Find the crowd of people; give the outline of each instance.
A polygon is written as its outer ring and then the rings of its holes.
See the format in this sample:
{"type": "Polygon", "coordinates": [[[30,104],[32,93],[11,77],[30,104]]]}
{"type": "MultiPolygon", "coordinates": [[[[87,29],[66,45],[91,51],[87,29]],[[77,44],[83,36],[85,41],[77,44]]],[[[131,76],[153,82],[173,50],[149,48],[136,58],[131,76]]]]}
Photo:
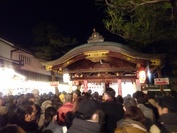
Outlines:
{"type": "Polygon", "coordinates": [[[63,92],[58,95],[52,93],[40,95],[37,90],[31,93],[24,94],[16,96],[11,95],[9,96],[0,96],[0,133],[177,133],[177,101],[176,92],[170,95],[156,95],[152,92],[149,92],[146,94],[141,91],[137,91],[131,96],[130,94],[125,97],[120,96],[122,95],[115,96],[115,90],[111,88],[106,88],[104,93],[100,96],[97,92],[91,93],[91,91],[81,93],[78,89],[70,93],[63,92]]]}

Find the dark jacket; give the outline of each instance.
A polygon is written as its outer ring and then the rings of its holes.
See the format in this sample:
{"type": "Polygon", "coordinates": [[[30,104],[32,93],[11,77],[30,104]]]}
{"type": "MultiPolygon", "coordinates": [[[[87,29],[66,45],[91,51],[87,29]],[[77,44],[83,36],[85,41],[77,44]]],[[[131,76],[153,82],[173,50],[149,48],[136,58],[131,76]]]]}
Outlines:
{"type": "Polygon", "coordinates": [[[162,114],[160,117],[159,122],[158,120],[159,124],[158,122],[157,125],[161,131],[163,133],[170,133],[177,132],[177,113],[168,113],[166,114],[162,114]]]}
{"type": "Polygon", "coordinates": [[[18,116],[14,116],[10,118],[9,123],[10,124],[15,124],[20,127],[27,133],[39,133],[38,126],[38,124],[34,122],[21,121],[16,117],[18,116]]]}
{"type": "Polygon", "coordinates": [[[43,131],[51,131],[53,133],[63,133],[63,131],[62,126],[58,125],[58,123],[56,122],[51,122],[48,126],[43,129],[43,131]]]}
{"type": "Polygon", "coordinates": [[[124,112],[123,107],[121,104],[114,100],[109,99],[109,100],[106,101],[102,103],[101,107],[103,112],[104,112],[105,116],[105,122],[103,126],[103,132],[108,133],[114,133],[115,129],[116,129],[116,125],[117,121],[121,120],[124,116],[124,112]]]}
{"type": "Polygon", "coordinates": [[[77,118],[76,117],[73,121],[72,125],[71,126],[68,130],[67,133],[100,133],[100,127],[99,123],[93,122],[88,121],[79,119],[77,118]]]}
{"type": "Polygon", "coordinates": [[[159,116],[158,109],[149,102],[145,103],[144,105],[149,108],[153,111],[155,117],[155,121],[159,119],[159,116]]]}

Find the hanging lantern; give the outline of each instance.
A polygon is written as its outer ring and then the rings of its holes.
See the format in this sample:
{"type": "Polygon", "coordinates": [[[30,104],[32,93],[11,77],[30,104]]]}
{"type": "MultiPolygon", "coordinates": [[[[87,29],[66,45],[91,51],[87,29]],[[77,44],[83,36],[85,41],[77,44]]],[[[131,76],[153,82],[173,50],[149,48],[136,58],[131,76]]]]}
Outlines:
{"type": "Polygon", "coordinates": [[[139,76],[138,74],[139,78],[140,83],[144,83],[146,79],[146,74],[144,70],[140,70],[142,71],[139,71],[139,76]]]}

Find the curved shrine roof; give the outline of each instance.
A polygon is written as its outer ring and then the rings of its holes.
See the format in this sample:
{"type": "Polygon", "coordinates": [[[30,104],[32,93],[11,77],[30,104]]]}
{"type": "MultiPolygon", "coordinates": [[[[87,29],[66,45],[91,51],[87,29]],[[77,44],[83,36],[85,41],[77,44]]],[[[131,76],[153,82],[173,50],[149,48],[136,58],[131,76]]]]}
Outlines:
{"type": "MultiPolygon", "coordinates": [[[[126,46],[119,43],[111,42],[98,42],[94,43],[87,43],[79,46],[75,48],[74,48],[67,53],[61,57],[55,60],[47,62],[43,62],[42,65],[45,66],[51,65],[53,66],[58,65],[64,63],[69,60],[80,55],[82,55],[86,52],[98,51],[102,51],[107,50],[105,51],[113,52],[119,54],[123,57],[123,56],[130,57],[134,59],[145,60],[143,61],[156,60],[160,60],[164,58],[164,55],[154,54],[146,54],[138,52],[126,46]]],[[[85,57],[84,55],[83,58],[85,57]]]]}

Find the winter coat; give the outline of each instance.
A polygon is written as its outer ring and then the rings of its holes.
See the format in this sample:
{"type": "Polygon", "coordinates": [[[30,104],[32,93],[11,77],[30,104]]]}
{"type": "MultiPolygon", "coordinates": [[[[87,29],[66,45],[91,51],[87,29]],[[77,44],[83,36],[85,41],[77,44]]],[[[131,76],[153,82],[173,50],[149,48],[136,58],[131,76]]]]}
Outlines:
{"type": "Polygon", "coordinates": [[[22,121],[18,119],[16,115],[12,116],[9,120],[9,124],[15,124],[20,127],[27,133],[39,133],[38,127],[37,123],[33,122],[22,121]]]}
{"type": "Polygon", "coordinates": [[[121,120],[124,116],[124,113],[123,106],[119,103],[113,100],[108,100],[104,102],[101,105],[102,111],[104,112],[105,116],[104,122],[105,122],[103,126],[103,132],[108,133],[114,133],[115,128],[116,130],[117,125],[117,121],[121,120]]]}
{"type": "Polygon", "coordinates": [[[152,110],[153,109],[151,109],[147,107],[143,104],[138,104],[137,107],[139,107],[143,113],[143,115],[147,118],[151,119],[152,122],[155,122],[155,116],[152,110]]]}
{"type": "Polygon", "coordinates": [[[121,127],[116,128],[115,132],[113,133],[147,133],[147,131],[144,125],[141,123],[137,121],[135,121],[131,119],[128,118],[123,121],[123,126],[121,127]]]}
{"type": "Polygon", "coordinates": [[[83,120],[76,118],[73,120],[73,122],[71,126],[68,130],[67,133],[100,133],[100,128],[101,128],[100,124],[96,122],[92,122],[84,120],[83,120]]]}
{"type": "Polygon", "coordinates": [[[59,108],[57,111],[58,113],[58,119],[60,123],[61,124],[65,123],[65,117],[67,112],[72,111],[73,105],[72,103],[68,102],[64,104],[60,107],[59,108]]]}
{"type": "Polygon", "coordinates": [[[58,123],[56,122],[51,122],[47,127],[42,130],[45,131],[52,131],[52,133],[63,133],[63,131],[62,126],[58,125],[58,123]]]}
{"type": "Polygon", "coordinates": [[[158,121],[161,125],[165,127],[165,129],[170,133],[174,133],[172,132],[177,133],[177,113],[168,113],[166,114],[162,114],[160,117],[159,121],[158,121]]]}

